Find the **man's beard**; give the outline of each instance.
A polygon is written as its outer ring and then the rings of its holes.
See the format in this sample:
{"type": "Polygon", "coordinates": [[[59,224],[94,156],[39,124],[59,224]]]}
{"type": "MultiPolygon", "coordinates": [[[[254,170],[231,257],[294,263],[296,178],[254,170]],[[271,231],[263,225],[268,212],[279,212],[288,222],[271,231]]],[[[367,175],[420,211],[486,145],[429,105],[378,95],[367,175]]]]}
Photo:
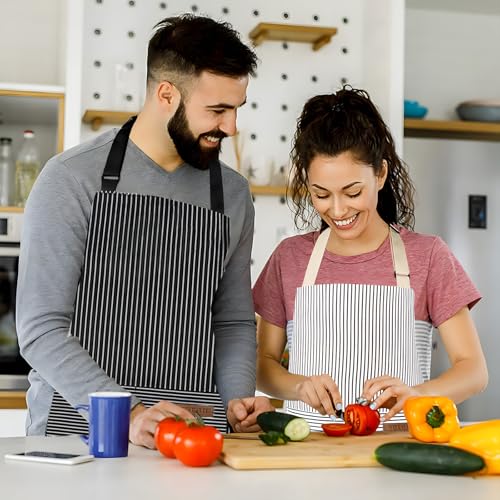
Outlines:
{"type": "MultiPolygon", "coordinates": [[[[203,148],[200,144],[201,135],[197,138],[192,134],[187,121],[184,102],[182,100],[174,115],[169,121],[167,125],[167,129],[179,155],[183,161],[198,169],[205,170],[209,167],[211,161],[217,160],[221,149],[221,140],[217,147],[209,148],[203,148]]],[[[220,138],[228,137],[225,133],[217,129],[203,134],[205,136],[210,136],[220,138]]]]}

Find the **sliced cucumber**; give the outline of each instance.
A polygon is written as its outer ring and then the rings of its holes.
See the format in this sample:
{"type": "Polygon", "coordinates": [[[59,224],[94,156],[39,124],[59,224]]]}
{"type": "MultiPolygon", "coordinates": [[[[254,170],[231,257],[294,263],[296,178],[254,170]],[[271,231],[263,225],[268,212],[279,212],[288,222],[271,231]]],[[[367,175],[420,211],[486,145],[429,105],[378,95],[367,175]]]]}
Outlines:
{"type": "Polygon", "coordinates": [[[284,413],[275,411],[260,413],[257,418],[257,422],[258,424],[264,432],[275,431],[283,434],[292,441],[301,441],[307,437],[310,433],[310,428],[308,423],[305,419],[284,413]]]}
{"type": "Polygon", "coordinates": [[[375,457],[378,462],[385,466],[402,471],[424,473],[450,475],[458,475],[481,470],[485,465],[484,460],[479,456],[469,452],[450,446],[434,444],[408,443],[395,442],[384,444],[375,449],[375,457]]]}

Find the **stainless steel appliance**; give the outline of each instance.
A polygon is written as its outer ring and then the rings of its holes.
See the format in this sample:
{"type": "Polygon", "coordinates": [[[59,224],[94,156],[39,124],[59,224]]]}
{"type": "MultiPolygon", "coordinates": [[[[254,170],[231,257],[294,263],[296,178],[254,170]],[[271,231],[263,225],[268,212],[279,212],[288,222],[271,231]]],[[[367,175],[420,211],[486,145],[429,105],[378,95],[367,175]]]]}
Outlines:
{"type": "Polygon", "coordinates": [[[16,306],[15,305],[21,230],[23,214],[19,212],[12,212],[0,211],[0,390],[25,390],[29,385],[27,378],[30,367],[21,356],[19,352],[15,323],[16,306]]]}

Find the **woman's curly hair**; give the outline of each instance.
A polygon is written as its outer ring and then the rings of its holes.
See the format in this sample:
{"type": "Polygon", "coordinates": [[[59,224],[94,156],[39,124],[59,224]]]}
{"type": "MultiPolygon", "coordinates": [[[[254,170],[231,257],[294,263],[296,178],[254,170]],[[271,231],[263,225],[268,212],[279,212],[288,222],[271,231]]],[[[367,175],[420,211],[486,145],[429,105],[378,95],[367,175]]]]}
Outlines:
{"type": "MultiPolygon", "coordinates": [[[[312,160],[318,155],[334,157],[348,151],[358,160],[374,168],[375,174],[379,174],[385,159],[388,166],[388,173],[386,181],[378,196],[377,212],[387,224],[396,223],[411,229],[414,227],[414,189],[405,164],[397,155],[393,139],[389,130],[366,91],[345,87],[333,94],[315,96],[307,101],[298,120],[291,157],[292,167],[287,197],[291,201],[295,224],[299,229],[314,228],[318,215],[312,205],[311,197],[308,187],[308,171],[312,160]]],[[[322,228],[327,227],[323,221],[322,228]]]]}

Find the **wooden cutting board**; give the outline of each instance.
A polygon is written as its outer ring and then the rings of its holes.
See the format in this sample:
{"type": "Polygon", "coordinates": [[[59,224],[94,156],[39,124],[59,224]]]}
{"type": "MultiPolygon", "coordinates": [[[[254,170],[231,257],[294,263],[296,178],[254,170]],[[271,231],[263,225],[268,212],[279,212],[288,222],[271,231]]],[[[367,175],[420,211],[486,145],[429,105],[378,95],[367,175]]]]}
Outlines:
{"type": "Polygon", "coordinates": [[[374,451],[381,444],[394,441],[409,442],[415,442],[407,432],[378,432],[370,436],[329,437],[322,433],[311,433],[307,439],[301,442],[290,442],[286,445],[268,446],[259,440],[256,434],[234,434],[232,438],[225,438],[220,461],[235,469],[279,469],[369,467],[379,466],[374,457],[374,451]]]}

